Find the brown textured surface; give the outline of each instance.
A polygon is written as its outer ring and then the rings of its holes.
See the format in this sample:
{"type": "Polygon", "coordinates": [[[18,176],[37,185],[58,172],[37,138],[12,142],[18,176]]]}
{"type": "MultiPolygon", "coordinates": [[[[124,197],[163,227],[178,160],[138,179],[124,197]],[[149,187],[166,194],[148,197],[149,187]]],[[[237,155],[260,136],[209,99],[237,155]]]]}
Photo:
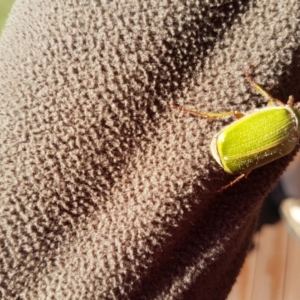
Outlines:
{"type": "Polygon", "coordinates": [[[0,298],[11,299],[225,299],[243,262],[262,200],[289,161],[291,156],[254,171],[250,176],[220,195],[215,193],[221,186],[231,181],[233,177],[225,174],[211,158],[208,147],[213,134],[230,120],[212,122],[179,113],[168,106],[172,103],[205,111],[247,110],[263,105],[266,101],[251,90],[244,77],[248,61],[256,66],[257,80],[267,86],[278,83],[281,97],[293,94],[299,99],[299,43],[300,28],[298,0],[285,1],[269,0],[255,2],[241,1],[117,1],[17,1],[0,40],[0,198],[0,298]]]}

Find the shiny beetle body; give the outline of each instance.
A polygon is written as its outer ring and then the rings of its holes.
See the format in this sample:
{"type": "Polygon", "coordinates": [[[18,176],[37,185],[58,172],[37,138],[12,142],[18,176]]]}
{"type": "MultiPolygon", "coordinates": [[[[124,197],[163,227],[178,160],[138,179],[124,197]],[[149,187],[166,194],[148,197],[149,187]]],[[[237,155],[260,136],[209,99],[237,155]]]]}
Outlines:
{"type": "Polygon", "coordinates": [[[215,119],[227,116],[234,116],[238,119],[218,132],[214,137],[211,143],[211,151],[214,158],[225,171],[231,174],[242,174],[234,182],[248,174],[253,170],[280,158],[292,152],[295,148],[298,142],[300,133],[300,110],[294,106],[294,98],[290,96],[286,105],[279,100],[274,98],[253,80],[248,71],[245,76],[255,90],[256,90],[268,100],[268,106],[250,112],[246,114],[237,111],[233,111],[217,113],[205,113],[174,106],[173,107],[188,113],[210,119],[215,119]]]}
{"type": "Polygon", "coordinates": [[[234,174],[239,173],[247,173],[254,169],[262,166],[282,157],[293,151],[299,139],[299,111],[289,105],[283,106],[271,106],[253,111],[221,130],[213,139],[211,143],[211,151],[214,158],[223,168],[226,172],[234,174]]]}

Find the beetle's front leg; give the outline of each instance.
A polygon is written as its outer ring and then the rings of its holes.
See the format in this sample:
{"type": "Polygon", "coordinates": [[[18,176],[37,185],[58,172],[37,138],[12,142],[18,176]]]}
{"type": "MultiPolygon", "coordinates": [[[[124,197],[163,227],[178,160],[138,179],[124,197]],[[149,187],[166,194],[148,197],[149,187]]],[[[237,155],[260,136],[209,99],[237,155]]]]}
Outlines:
{"type": "Polygon", "coordinates": [[[249,67],[246,73],[246,78],[253,88],[257,91],[268,100],[268,104],[269,106],[273,106],[276,104],[280,106],[284,106],[285,104],[281,101],[275,98],[274,98],[264,89],[257,83],[256,83],[251,75],[254,68],[250,63],[249,66],[249,67]]]}
{"type": "Polygon", "coordinates": [[[208,119],[216,119],[229,116],[234,116],[238,119],[242,118],[245,115],[241,112],[237,111],[232,111],[216,113],[205,113],[198,111],[192,110],[177,106],[173,105],[171,105],[172,108],[177,109],[186,113],[187,113],[198,116],[208,119]]]}

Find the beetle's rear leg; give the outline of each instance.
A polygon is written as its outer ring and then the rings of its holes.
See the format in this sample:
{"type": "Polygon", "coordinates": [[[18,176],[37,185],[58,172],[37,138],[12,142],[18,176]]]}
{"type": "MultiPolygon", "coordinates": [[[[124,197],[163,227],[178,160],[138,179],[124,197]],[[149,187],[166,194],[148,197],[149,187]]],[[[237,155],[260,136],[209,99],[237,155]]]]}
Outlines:
{"type": "Polygon", "coordinates": [[[232,186],[242,179],[247,177],[249,175],[251,171],[249,171],[240,175],[228,184],[220,188],[217,192],[218,193],[222,192],[223,191],[232,186]]]}
{"type": "Polygon", "coordinates": [[[242,118],[245,115],[241,112],[237,111],[232,111],[216,113],[205,113],[198,111],[187,109],[185,108],[172,105],[171,106],[172,108],[180,110],[186,113],[192,114],[193,115],[202,117],[208,119],[216,119],[229,116],[234,116],[238,119],[242,118]]]}

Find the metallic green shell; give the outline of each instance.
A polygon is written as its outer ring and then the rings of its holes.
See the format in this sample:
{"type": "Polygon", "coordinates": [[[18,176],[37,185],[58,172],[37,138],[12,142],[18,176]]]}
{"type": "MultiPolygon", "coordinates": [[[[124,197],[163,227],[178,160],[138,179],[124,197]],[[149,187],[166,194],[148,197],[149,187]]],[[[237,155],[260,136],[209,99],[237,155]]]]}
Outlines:
{"type": "Polygon", "coordinates": [[[298,124],[298,119],[293,109],[287,105],[282,107],[267,107],[253,112],[234,122],[220,131],[213,139],[211,145],[211,150],[214,157],[227,173],[245,173],[275,160],[288,154],[294,149],[299,139],[298,124]]]}

